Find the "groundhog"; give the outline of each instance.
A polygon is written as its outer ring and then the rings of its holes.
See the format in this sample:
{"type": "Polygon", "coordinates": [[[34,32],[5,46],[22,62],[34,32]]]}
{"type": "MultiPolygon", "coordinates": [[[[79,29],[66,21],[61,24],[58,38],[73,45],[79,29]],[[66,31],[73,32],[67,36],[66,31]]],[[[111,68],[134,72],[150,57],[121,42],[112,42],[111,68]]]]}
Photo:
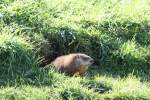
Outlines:
{"type": "Polygon", "coordinates": [[[78,74],[76,75],[82,75],[87,71],[88,67],[88,66],[92,65],[94,61],[93,58],[92,58],[89,56],[85,54],[81,53],[72,53],[70,54],[61,56],[56,58],[51,64],[54,65],[55,68],[59,71],[68,75],[72,75],[71,76],[78,74]]]}

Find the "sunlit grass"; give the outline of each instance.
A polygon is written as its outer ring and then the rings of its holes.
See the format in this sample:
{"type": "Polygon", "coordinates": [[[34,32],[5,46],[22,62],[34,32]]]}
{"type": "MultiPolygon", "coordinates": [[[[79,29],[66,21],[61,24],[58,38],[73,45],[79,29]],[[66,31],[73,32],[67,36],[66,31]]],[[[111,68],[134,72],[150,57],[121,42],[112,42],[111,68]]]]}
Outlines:
{"type": "Polygon", "coordinates": [[[0,3],[0,78],[0,87],[1,85],[0,96],[0,100],[11,100],[15,99],[22,100],[26,99],[33,100],[110,100],[150,100],[150,87],[149,83],[150,79],[149,75],[150,75],[149,69],[150,63],[150,24],[150,0],[1,0],[0,3]],[[83,52],[88,54],[94,58],[96,64],[98,64],[97,68],[91,67],[89,70],[87,75],[83,77],[69,77],[59,73],[51,69],[43,69],[38,67],[48,65],[56,56],[72,52],[83,52]]]}

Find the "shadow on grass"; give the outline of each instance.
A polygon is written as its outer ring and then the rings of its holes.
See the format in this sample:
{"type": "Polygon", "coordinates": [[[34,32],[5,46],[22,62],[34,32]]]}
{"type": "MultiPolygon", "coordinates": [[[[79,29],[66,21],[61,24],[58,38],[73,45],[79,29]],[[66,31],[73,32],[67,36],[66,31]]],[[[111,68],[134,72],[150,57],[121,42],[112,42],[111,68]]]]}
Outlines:
{"type": "Polygon", "coordinates": [[[125,42],[134,38],[136,42],[143,46],[149,46],[150,42],[150,33],[149,35],[150,26],[148,21],[144,21],[139,23],[137,22],[132,22],[127,20],[127,21],[120,22],[120,21],[109,22],[105,21],[101,23],[97,22],[95,22],[83,20],[80,24],[82,25],[82,28],[87,29],[94,28],[99,31],[103,33],[106,33],[113,37],[118,38],[119,38],[125,42]]]}
{"type": "Polygon", "coordinates": [[[15,74],[15,73],[12,75],[4,75],[2,78],[1,76],[0,86],[13,86],[28,85],[39,86],[50,86],[54,85],[55,82],[62,78],[63,78],[64,75],[60,74],[55,70],[49,67],[45,68],[33,68],[27,71],[25,72],[27,73],[21,74],[17,74],[19,73],[15,74]]]}
{"type": "Polygon", "coordinates": [[[89,70],[89,72],[88,77],[91,78],[94,76],[99,75],[111,77],[116,78],[124,78],[131,74],[139,78],[140,78],[141,81],[148,81],[149,83],[150,79],[150,76],[149,78],[150,72],[149,73],[150,69],[150,67],[149,69],[150,63],[148,62],[150,58],[150,57],[146,57],[146,58],[142,60],[143,59],[138,59],[128,55],[128,56],[126,59],[122,59],[122,62],[119,58],[119,62],[116,63],[118,64],[114,64],[113,62],[113,65],[110,63],[106,65],[100,65],[102,66],[97,65],[97,66],[92,68],[92,66],[89,70]],[[128,58],[129,57],[130,57],[130,59],[128,58]],[[132,58],[132,62],[131,60],[132,58]]]}
{"type": "Polygon", "coordinates": [[[96,92],[100,94],[106,93],[110,93],[108,92],[112,91],[112,86],[109,86],[109,85],[105,83],[100,81],[98,82],[94,81],[96,80],[88,79],[90,80],[86,79],[88,80],[81,82],[83,86],[89,88],[87,89],[92,89],[96,92]]]}

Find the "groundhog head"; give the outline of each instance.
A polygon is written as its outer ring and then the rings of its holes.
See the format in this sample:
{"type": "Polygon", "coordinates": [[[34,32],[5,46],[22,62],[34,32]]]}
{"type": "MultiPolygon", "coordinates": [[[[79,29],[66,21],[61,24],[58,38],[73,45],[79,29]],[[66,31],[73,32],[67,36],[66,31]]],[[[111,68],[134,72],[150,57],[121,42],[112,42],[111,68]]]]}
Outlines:
{"type": "Polygon", "coordinates": [[[76,66],[87,66],[87,67],[93,64],[94,62],[93,58],[92,58],[89,56],[85,54],[79,53],[78,53],[75,58],[75,62],[76,66]]]}

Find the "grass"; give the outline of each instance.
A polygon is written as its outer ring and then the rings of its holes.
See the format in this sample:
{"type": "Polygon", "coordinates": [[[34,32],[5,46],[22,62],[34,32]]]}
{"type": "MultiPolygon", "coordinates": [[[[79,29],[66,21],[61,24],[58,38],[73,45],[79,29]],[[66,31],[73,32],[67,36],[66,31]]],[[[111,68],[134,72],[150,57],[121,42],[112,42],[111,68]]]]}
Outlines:
{"type": "Polygon", "coordinates": [[[90,100],[96,99],[100,100],[102,99],[113,100],[139,100],[148,100],[150,99],[149,95],[150,92],[149,83],[145,82],[140,82],[140,79],[137,78],[132,75],[130,75],[125,78],[115,78],[99,75],[96,76],[91,79],[87,78],[82,78],[76,77],[78,78],[72,77],[72,78],[64,76],[55,72],[52,72],[55,78],[51,79],[52,80],[56,80],[54,81],[56,82],[51,85],[38,85],[40,86],[35,85],[23,84],[19,86],[9,86],[1,87],[0,96],[1,99],[27,99],[41,99],[45,100],[50,99],[66,100],[70,99],[81,100],[79,99],[90,100]]]}
{"type": "Polygon", "coordinates": [[[150,85],[149,83],[150,79],[149,75],[150,75],[150,31],[150,4],[149,0],[71,0],[1,0],[0,3],[0,79],[0,99],[3,100],[37,100],[35,99],[44,100],[98,100],[150,100],[150,85]],[[51,68],[45,69],[40,68],[44,66],[49,66],[49,63],[56,57],[60,55],[71,53],[72,52],[82,52],[92,56],[95,60],[96,67],[92,66],[90,68],[87,75],[83,77],[69,77],[59,73],[51,68]]]}

